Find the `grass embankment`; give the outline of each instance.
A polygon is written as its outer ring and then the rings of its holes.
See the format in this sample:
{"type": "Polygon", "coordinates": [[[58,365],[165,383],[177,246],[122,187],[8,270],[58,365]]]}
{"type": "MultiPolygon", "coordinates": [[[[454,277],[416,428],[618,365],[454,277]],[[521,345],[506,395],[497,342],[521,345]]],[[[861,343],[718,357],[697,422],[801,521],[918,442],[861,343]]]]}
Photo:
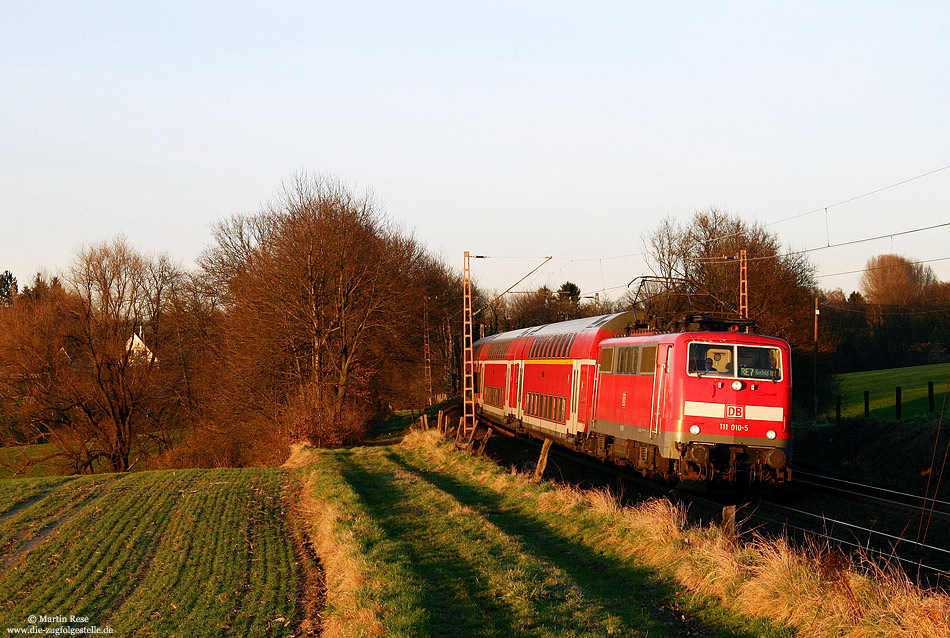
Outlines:
{"type": "MultiPolygon", "coordinates": [[[[902,417],[926,417],[929,413],[928,382],[934,382],[935,406],[935,413],[940,414],[950,372],[950,364],[936,364],[931,365],[860,372],[837,375],[842,402],[842,417],[864,417],[864,392],[869,391],[869,405],[870,419],[891,420],[896,418],[896,387],[902,387],[902,417]]],[[[834,406],[828,417],[835,418],[834,406]]]]}
{"type": "Polygon", "coordinates": [[[38,626],[111,627],[117,635],[191,636],[216,635],[289,635],[296,612],[297,580],[293,548],[287,532],[281,489],[287,474],[279,470],[234,470],[173,471],[67,478],[0,480],[0,628],[38,626]],[[29,622],[31,615],[88,617],[79,622],[29,622]]]}
{"type": "Polygon", "coordinates": [[[304,469],[307,507],[312,517],[311,538],[326,571],[328,597],[323,629],[327,636],[578,636],[616,635],[635,636],[779,636],[945,636],[950,629],[950,599],[921,592],[900,578],[869,579],[842,563],[796,552],[780,541],[735,545],[712,528],[688,528],[682,512],[659,500],[634,509],[621,508],[610,495],[535,483],[485,460],[474,458],[429,434],[412,434],[399,446],[312,452],[304,469]]]}

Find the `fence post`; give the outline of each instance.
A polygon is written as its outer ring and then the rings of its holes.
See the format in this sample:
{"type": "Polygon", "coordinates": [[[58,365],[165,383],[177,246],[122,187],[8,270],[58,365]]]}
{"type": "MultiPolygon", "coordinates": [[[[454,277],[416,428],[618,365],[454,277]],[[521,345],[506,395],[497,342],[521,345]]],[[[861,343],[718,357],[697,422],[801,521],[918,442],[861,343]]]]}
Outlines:
{"type": "Polygon", "coordinates": [[[721,529],[725,537],[730,540],[734,540],[736,531],[735,524],[736,505],[731,505],[723,507],[722,514],[723,519],[721,529]]]}
{"type": "Polygon", "coordinates": [[[870,417],[870,410],[869,391],[865,390],[864,393],[864,416],[867,421],[870,417]]]}
{"type": "Polygon", "coordinates": [[[896,387],[896,418],[899,422],[902,417],[902,402],[901,395],[902,387],[896,387]]]}
{"type": "Polygon", "coordinates": [[[536,482],[540,482],[546,467],[549,451],[552,444],[552,439],[545,438],[543,443],[542,448],[538,462],[533,479],[536,482]]]}
{"type": "Polygon", "coordinates": [[[933,414],[935,411],[934,385],[932,381],[928,381],[928,403],[929,413],[933,414]]]}

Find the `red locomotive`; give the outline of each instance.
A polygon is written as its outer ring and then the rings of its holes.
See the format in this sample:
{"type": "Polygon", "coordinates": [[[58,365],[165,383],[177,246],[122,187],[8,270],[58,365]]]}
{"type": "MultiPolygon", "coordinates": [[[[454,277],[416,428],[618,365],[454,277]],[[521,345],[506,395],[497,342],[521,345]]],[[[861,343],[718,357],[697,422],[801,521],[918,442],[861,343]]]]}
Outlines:
{"type": "Polygon", "coordinates": [[[685,317],[681,331],[666,333],[639,329],[632,311],[535,327],[489,336],[475,343],[475,407],[482,417],[517,431],[551,439],[576,451],[633,468],[643,475],[675,482],[679,480],[719,483],[778,484],[791,479],[787,459],[792,439],[790,420],[791,374],[789,345],[782,339],[740,332],[744,324],[704,315],[685,317]]]}

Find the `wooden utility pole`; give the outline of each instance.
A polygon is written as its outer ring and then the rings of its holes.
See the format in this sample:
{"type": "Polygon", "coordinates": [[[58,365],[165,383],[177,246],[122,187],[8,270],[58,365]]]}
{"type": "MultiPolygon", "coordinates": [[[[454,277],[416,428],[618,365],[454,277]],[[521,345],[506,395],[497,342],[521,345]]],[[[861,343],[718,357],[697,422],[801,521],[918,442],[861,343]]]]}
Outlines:
{"type": "Polygon", "coordinates": [[[470,256],[469,250],[464,252],[463,283],[464,313],[463,324],[463,413],[461,425],[461,433],[464,437],[475,431],[474,396],[475,391],[474,382],[473,329],[473,315],[472,306],[470,256]]]}
{"type": "Polygon", "coordinates": [[[817,374],[818,346],[819,308],[819,299],[817,295],[815,297],[814,320],[814,342],[813,365],[813,390],[814,394],[813,409],[813,417],[817,419],[819,402],[818,399],[818,383],[817,374]]]}

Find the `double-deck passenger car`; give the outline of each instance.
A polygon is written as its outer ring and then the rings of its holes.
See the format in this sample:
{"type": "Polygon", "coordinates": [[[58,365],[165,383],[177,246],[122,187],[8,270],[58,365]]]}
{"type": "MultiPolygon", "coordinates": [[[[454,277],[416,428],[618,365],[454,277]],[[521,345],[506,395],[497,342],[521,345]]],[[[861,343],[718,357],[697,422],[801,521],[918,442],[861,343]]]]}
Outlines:
{"type": "Polygon", "coordinates": [[[482,417],[514,430],[547,438],[600,459],[633,467],[642,474],[669,480],[736,483],[783,483],[791,478],[787,460],[792,439],[790,420],[791,372],[789,345],[782,339],[740,332],[740,325],[696,316],[691,325],[697,329],[678,332],[660,332],[638,329],[635,314],[627,312],[539,326],[490,336],[475,343],[475,407],[482,417]]]}

